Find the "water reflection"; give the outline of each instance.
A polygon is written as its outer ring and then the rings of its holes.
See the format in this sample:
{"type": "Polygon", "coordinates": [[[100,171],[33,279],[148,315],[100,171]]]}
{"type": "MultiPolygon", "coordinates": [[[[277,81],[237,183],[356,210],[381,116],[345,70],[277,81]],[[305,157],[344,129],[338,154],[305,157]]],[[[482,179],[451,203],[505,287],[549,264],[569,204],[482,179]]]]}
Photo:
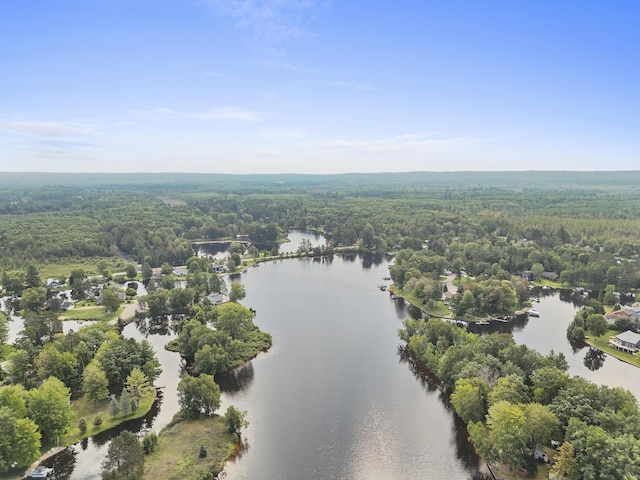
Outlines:
{"type": "Polygon", "coordinates": [[[222,392],[229,393],[233,393],[246,390],[251,384],[254,378],[254,370],[252,362],[249,362],[244,365],[226,374],[216,375],[215,381],[219,384],[222,392]]]}
{"type": "MultiPolygon", "coordinates": [[[[51,476],[52,480],[69,480],[76,466],[78,453],[74,447],[68,447],[47,462],[45,462],[47,466],[52,467],[54,470],[51,476]]],[[[86,448],[82,449],[86,451],[86,448]]]]}
{"type": "Polygon", "coordinates": [[[589,370],[594,371],[598,370],[602,367],[604,363],[606,358],[606,354],[599,350],[590,347],[587,351],[584,358],[584,364],[589,370]]]}
{"type": "Polygon", "coordinates": [[[456,458],[470,470],[478,468],[480,460],[468,440],[468,434],[465,423],[456,414],[449,400],[449,393],[425,365],[413,357],[406,346],[400,345],[397,350],[400,363],[406,363],[412,373],[426,391],[434,393],[437,392],[439,400],[444,408],[451,413],[454,419],[453,428],[452,446],[455,446],[456,458]]]}

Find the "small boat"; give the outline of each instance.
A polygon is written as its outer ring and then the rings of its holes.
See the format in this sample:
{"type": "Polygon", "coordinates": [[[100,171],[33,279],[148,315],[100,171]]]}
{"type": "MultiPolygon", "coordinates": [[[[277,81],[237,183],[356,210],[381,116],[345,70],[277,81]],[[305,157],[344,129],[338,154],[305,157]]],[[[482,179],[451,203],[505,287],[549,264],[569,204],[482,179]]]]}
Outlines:
{"type": "Polygon", "coordinates": [[[387,287],[387,286],[383,284],[379,284],[381,285],[378,285],[378,289],[380,289],[382,291],[386,291],[387,287]]]}
{"type": "Polygon", "coordinates": [[[535,302],[539,303],[540,301],[540,297],[535,297],[534,300],[535,302]]]}
{"type": "Polygon", "coordinates": [[[395,300],[400,298],[400,296],[396,294],[392,294],[391,297],[391,299],[395,300]]]}
{"type": "Polygon", "coordinates": [[[541,288],[544,290],[550,290],[550,286],[546,285],[545,285],[541,288]]]}
{"type": "Polygon", "coordinates": [[[27,479],[46,479],[53,472],[53,468],[47,467],[42,465],[38,465],[28,474],[27,479]]]}
{"type": "Polygon", "coordinates": [[[540,314],[537,310],[533,309],[529,309],[528,314],[529,316],[534,317],[539,317],[540,315],[540,314]]]}
{"type": "Polygon", "coordinates": [[[382,278],[383,280],[387,281],[391,280],[391,277],[387,276],[386,276],[382,278]]]}

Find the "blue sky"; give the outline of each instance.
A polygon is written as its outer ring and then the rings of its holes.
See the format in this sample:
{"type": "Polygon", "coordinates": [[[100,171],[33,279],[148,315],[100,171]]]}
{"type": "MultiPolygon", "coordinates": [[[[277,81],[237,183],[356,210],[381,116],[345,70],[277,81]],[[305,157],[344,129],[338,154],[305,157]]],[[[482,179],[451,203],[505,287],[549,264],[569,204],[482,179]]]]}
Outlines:
{"type": "Polygon", "coordinates": [[[633,1],[427,1],[378,2],[322,0],[6,0],[0,3],[0,171],[115,172],[302,173],[486,170],[615,170],[640,168],[640,3],[633,1]]]}

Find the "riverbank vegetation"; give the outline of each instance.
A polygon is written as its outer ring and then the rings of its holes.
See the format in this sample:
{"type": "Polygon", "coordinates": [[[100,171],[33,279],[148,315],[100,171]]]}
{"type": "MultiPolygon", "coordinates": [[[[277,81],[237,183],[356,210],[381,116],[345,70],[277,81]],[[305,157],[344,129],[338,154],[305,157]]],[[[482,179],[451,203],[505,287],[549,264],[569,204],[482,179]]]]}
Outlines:
{"type": "MultiPolygon", "coordinates": [[[[97,416],[88,407],[107,403],[114,422],[125,417],[133,395],[142,409],[149,397],[138,394],[159,375],[158,365],[150,345],[123,339],[115,329],[102,323],[62,336],[59,315],[59,294],[67,291],[74,300],[97,298],[97,283],[114,278],[100,310],[76,310],[76,316],[117,315],[119,306],[109,307],[109,297],[129,279],[141,279],[149,290],[140,300],[140,317],[174,320],[179,335],[168,347],[187,358],[189,367],[181,385],[182,407],[187,417],[216,411],[216,375],[243,363],[271,346],[271,337],[253,325],[253,313],[235,302],[214,306],[225,299],[242,300],[243,292],[237,287],[227,293],[219,272],[235,272],[254,261],[275,256],[290,228],[323,231],[330,242],[326,248],[303,244],[298,254],[328,255],[341,250],[396,254],[390,273],[396,290],[421,307],[444,313],[444,298],[456,319],[510,315],[528,305],[531,284],[569,287],[588,292],[609,307],[631,301],[640,287],[640,225],[638,172],[470,173],[307,176],[108,175],[104,176],[8,175],[0,179],[0,273],[6,307],[24,312],[25,329],[10,348],[2,347],[7,398],[0,408],[9,432],[21,432],[29,445],[49,445],[60,437],[67,441],[83,428],[90,434],[97,416]],[[45,385],[60,398],[73,398],[83,417],[63,414],[56,425],[47,425],[48,419],[28,416],[30,405],[45,385]],[[196,256],[195,241],[223,242],[229,253],[223,261],[196,256]],[[442,280],[447,273],[456,277],[455,291],[445,292],[442,280]],[[46,286],[43,277],[51,277],[58,287],[46,286]]],[[[467,423],[475,447],[485,458],[530,470],[536,448],[552,436],[568,442],[562,454],[579,460],[582,478],[604,478],[622,472],[596,458],[589,445],[598,441],[609,457],[627,461],[621,442],[637,447],[637,414],[623,391],[595,389],[567,376],[562,356],[543,356],[498,335],[481,339],[437,322],[406,324],[403,336],[412,352],[452,390],[452,404],[467,423]],[[539,431],[532,431],[535,417],[545,419],[539,431]],[[520,424],[515,434],[507,427],[520,424]]],[[[596,341],[605,334],[596,304],[570,331],[572,340],[583,340],[589,331],[596,341]]],[[[0,316],[0,342],[6,342],[6,322],[0,316]]]]}
{"type": "Polygon", "coordinates": [[[631,393],[621,388],[599,387],[579,377],[570,377],[566,374],[567,364],[563,356],[550,353],[546,357],[523,345],[516,345],[510,336],[505,334],[475,335],[442,320],[406,320],[400,336],[414,356],[441,380],[450,393],[450,400],[460,418],[466,422],[470,438],[477,452],[489,463],[507,466],[512,473],[534,474],[537,468],[536,457],[541,457],[552,440],[563,443],[563,461],[556,461],[553,471],[559,479],[569,474],[566,465],[571,465],[583,479],[608,479],[633,478],[640,470],[640,459],[636,453],[640,447],[640,413],[636,399],[631,393]]]}
{"type": "Polygon", "coordinates": [[[0,390],[0,410],[6,421],[1,433],[9,438],[22,438],[18,443],[9,442],[2,445],[14,445],[23,453],[18,455],[10,449],[0,449],[0,472],[19,467],[26,467],[52,446],[73,443],[84,437],[101,431],[130,418],[136,418],[148,410],[155,396],[149,386],[160,373],[159,364],[149,342],[122,338],[112,325],[96,323],[65,334],[61,332],[61,323],[57,316],[45,313],[25,316],[24,329],[14,344],[15,350],[6,369],[8,384],[0,390]]]}
{"type": "Polygon", "coordinates": [[[588,305],[581,308],[575,315],[573,320],[567,328],[567,338],[572,342],[579,344],[586,343],[593,347],[614,357],[636,366],[640,366],[640,358],[637,353],[632,353],[618,349],[611,345],[610,339],[621,333],[628,331],[637,333],[640,329],[640,323],[634,315],[619,310],[620,315],[615,318],[612,323],[608,323],[604,315],[605,309],[599,301],[591,300],[588,305]]]}
{"type": "Polygon", "coordinates": [[[222,469],[226,461],[236,453],[238,438],[235,432],[230,432],[224,417],[215,415],[210,417],[194,419],[190,418],[180,418],[168,425],[158,436],[158,447],[156,451],[145,458],[144,473],[142,478],[152,480],[160,478],[171,480],[195,479],[193,480],[213,479],[222,469]]]}

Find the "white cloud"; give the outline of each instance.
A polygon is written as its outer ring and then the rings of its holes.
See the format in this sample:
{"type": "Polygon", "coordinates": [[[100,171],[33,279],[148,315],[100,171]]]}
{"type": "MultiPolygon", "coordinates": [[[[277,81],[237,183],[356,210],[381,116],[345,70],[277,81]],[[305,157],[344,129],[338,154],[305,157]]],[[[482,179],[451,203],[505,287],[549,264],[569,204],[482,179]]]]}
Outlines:
{"type": "Polygon", "coordinates": [[[184,119],[207,120],[232,120],[248,122],[261,122],[264,118],[264,114],[261,112],[233,107],[221,107],[202,112],[186,112],[165,108],[157,108],[149,110],[130,110],[129,113],[133,115],[141,116],[156,119],[184,119]]]}
{"type": "Polygon", "coordinates": [[[0,122],[0,130],[21,134],[37,136],[62,138],[60,137],[69,137],[84,136],[90,133],[85,127],[81,127],[76,125],[59,122],[0,122]]]}
{"type": "Polygon", "coordinates": [[[250,30],[254,35],[263,40],[278,42],[289,40],[307,34],[307,25],[313,18],[314,13],[324,2],[316,0],[204,0],[204,3],[214,8],[216,12],[223,16],[231,18],[237,27],[250,30]]]}

